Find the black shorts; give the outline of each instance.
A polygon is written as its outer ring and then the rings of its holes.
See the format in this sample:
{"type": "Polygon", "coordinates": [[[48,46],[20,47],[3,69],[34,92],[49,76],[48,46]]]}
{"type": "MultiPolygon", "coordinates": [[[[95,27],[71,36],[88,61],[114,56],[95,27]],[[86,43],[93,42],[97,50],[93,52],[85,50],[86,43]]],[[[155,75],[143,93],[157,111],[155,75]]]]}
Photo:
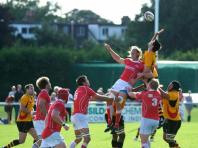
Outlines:
{"type": "MultiPolygon", "coordinates": [[[[119,123],[119,127],[122,129],[124,129],[124,120],[122,115],[119,123]]],[[[115,116],[113,116],[112,119],[113,127],[115,124],[115,116]]],[[[105,118],[106,122],[108,121],[107,118],[108,120],[107,114],[105,114],[105,118]]]]}
{"type": "Polygon", "coordinates": [[[176,135],[178,131],[181,126],[181,120],[176,121],[167,119],[165,119],[165,121],[163,125],[163,129],[164,133],[171,134],[172,134],[176,135]]]}
{"type": "Polygon", "coordinates": [[[33,121],[18,121],[16,122],[17,126],[19,132],[27,133],[31,128],[34,128],[33,121]]]}

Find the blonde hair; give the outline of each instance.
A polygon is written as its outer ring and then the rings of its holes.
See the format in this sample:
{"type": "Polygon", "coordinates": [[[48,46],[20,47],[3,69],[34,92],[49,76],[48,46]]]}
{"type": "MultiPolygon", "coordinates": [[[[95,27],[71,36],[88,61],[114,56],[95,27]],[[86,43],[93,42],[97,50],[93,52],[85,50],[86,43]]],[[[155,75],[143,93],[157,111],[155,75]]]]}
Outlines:
{"type": "Polygon", "coordinates": [[[142,52],[141,48],[140,48],[137,46],[131,46],[129,51],[127,52],[129,53],[128,57],[131,57],[131,53],[134,49],[135,50],[139,52],[139,58],[140,60],[142,56],[142,52]]]}
{"type": "Polygon", "coordinates": [[[157,79],[151,79],[149,83],[151,89],[156,90],[159,88],[159,80],[157,79]]]}

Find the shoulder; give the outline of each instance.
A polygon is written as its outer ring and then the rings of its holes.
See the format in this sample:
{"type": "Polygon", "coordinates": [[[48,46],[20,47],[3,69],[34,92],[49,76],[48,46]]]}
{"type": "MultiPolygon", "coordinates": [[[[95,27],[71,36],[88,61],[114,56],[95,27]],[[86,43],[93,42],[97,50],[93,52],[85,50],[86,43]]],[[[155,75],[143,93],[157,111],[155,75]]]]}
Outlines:
{"type": "Polygon", "coordinates": [[[179,92],[177,91],[169,91],[168,94],[170,98],[170,99],[174,100],[179,98],[179,92]]]}
{"type": "Polygon", "coordinates": [[[41,90],[38,96],[40,98],[48,98],[49,96],[49,95],[47,91],[48,90],[43,90],[45,89],[41,90]]]}
{"type": "Polygon", "coordinates": [[[130,58],[125,58],[124,61],[125,64],[132,62],[132,59],[130,58]]]}
{"type": "Polygon", "coordinates": [[[59,108],[60,107],[64,107],[64,103],[62,101],[58,100],[54,103],[54,104],[55,107],[59,108]]]}
{"type": "Polygon", "coordinates": [[[30,97],[26,94],[25,94],[21,97],[22,101],[24,99],[28,99],[30,97]]]}

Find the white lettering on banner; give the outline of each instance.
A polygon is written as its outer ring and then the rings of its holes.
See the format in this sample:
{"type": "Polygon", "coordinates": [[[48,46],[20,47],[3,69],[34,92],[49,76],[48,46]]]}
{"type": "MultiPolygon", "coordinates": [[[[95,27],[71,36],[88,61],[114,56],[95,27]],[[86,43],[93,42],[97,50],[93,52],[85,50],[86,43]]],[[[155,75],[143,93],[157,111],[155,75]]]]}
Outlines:
{"type": "MultiPolygon", "coordinates": [[[[89,105],[88,113],[89,121],[90,122],[94,123],[101,122],[105,122],[105,118],[104,115],[105,117],[106,108],[106,104],[104,103],[91,102],[89,105]]],[[[139,122],[141,118],[141,104],[139,103],[126,103],[124,110],[123,109],[122,114],[124,117],[124,121],[127,122],[139,122]]]]}

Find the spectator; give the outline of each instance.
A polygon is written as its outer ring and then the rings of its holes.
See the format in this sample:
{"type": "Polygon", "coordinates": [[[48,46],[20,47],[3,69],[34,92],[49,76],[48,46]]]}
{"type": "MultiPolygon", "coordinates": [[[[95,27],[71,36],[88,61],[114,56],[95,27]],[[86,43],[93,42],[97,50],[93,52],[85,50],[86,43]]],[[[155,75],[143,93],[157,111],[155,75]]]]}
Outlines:
{"type": "Polygon", "coordinates": [[[187,121],[190,122],[191,120],[191,113],[193,106],[192,101],[191,90],[189,90],[188,93],[189,95],[185,97],[186,103],[185,105],[188,116],[187,114],[187,121]]]}
{"type": "MultiPolygon", "coordinates": [[[[15,94],[14,103],[19,103],[20,98],[22,97],[24,93],[22,89],[22,85],[20,84],[17,85],[17,90],[15,94]]],[[[20,107],[19,104],[15,104],[14,106],[15,114],[15,121],[16,121],[18,116],[19,108],[20,107]]]]}
{"type": "Polygon", "coordinates": [[[5,101],[6,103],[5,107],[5,111],[7,114],[7,118],[8,124],[10,124],[12,119],[12,113],[13,105],[12,104],[14,100],[14,96],[8,96],[5,101]]]}
{"type": "Polygon", "coordinates": [[[34,106],[34,110],[36,110],[36,106],[37,98],[37,93],[38,92],[34,91],[34,96],[33,94],[34,98],[34,102],[35,102],[34,106]]]}
{"type": "Polygon", "coordinates": [[[184,96],[182,90],[183,89],[180,89],[179,94],[179,101],[180,99],[179,107],[179,111],[181,118],[182,121],[184,121],[185,113],[184,100],[184,96]]]}
{"type": "Polygon", "coordinates": [[[14,85],[13,87],[12,85],[11,90],[8,95],[8,96],[5,101],[7,104],[5,106],[5,111],[7,114],[8,125],[9,124],[10,124],[12,119],[12,115],[13,103],[15,96],[16,91],[16,87],[14,85]]]}
{"type": "Polygon", "coordinates": [[[16,91],[16,87],[14,86],[12,86],[11,89],[10,93],[9,91],[8,97],[13,96],[15,96],[16,91]]]}

